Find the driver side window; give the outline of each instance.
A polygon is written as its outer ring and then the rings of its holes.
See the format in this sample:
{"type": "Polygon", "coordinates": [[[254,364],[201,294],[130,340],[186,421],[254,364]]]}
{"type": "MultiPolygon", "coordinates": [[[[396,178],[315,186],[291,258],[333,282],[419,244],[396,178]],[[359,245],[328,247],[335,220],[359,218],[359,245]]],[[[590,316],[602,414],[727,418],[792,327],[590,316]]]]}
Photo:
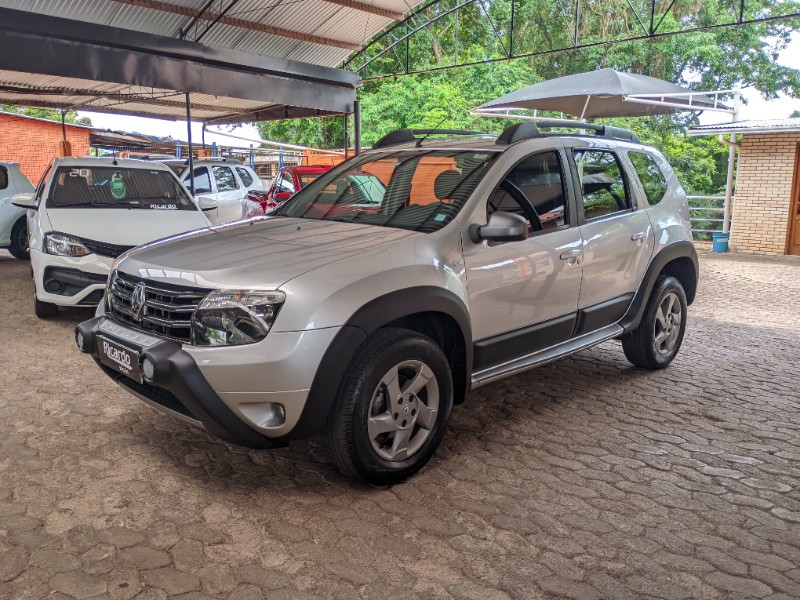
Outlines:
{"type": "Polygon", "coordinates": [[[569,217],[560,158],[558,152],[550,151],[533,154],[520,161],[506,176],[489,198],[487,205],[488,217],[495,211],[509,212],[522,216],[528,221],[530,233],[545,232],[569,224],[569,217]]]}

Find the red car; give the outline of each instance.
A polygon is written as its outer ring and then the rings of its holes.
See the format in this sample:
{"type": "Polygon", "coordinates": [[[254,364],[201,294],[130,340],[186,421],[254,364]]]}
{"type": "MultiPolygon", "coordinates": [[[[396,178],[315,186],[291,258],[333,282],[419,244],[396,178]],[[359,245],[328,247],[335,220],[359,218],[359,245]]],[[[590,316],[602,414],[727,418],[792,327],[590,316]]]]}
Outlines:
{"type": "Polygon", "coordinates": [[[322,174],[332,169],[334,166],[292,166],[281,169],[278,173],[272,185],[261,202],[266,215],[283,202],[291,197],[301,189],[312,182],[322,174]]]}

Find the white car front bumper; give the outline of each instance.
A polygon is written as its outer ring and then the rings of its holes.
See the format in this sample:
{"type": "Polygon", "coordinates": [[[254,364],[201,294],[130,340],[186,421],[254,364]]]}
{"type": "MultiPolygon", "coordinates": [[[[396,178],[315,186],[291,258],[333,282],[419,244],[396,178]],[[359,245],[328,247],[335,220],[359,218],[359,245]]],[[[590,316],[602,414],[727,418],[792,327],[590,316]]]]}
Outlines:
{"type": "Polygon", "coordinates": [[[38,300],[62,306],[96,306],[100,301],[105,290],[107,278],[115,259],[92,254],[78,258],[53,255],[44,253],[39,250],[32,249],[30,253],[36,296],[38,300]]]}

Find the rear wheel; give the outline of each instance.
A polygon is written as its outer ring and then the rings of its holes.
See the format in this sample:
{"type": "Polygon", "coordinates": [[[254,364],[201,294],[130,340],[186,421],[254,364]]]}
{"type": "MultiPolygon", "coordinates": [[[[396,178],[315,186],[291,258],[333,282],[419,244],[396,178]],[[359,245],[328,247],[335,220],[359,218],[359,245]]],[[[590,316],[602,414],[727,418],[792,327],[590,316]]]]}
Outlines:
{"type": "Polygon", "coordinates": [[[627,359],[634,365],[650,369],[662,369],[668,366],[676,356],[681,346],[685,331],[688,310],[685,292],[680,282],[674,277],[662,275],[658,279],[649,299],[641,322],[635,330],[622,337],[622,344],[627,359]]]}
{"type": "Polygon", "coordinates": [[[8,251],[16,258],[22,260],[27,260],[29,257],[28,246],[28,237],[27,222],[25,217],[19,218],[11,230],[11,242],[8,251]]]}
{"type": "Polygon", "coordinates": [[[442,351],[432,340],[413,331],[391,328],[379,330],[368,339],[356,355],[343,381],[326,429],[326,442],[337,466],[347,474],[357,476],[371,483],[388,484],[400,481],[414,474],[431,458],[442,439],[452,406],[452,378],[448,362],[442,351]]]}

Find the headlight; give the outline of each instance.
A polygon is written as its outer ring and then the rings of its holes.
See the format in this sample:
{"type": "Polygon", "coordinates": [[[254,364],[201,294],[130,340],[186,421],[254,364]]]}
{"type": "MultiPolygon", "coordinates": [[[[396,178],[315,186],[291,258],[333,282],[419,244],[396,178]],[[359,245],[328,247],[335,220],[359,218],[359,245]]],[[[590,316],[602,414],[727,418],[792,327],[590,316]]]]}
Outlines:
{"type": "Polygon", "coordinates": [[[45,237],[45,246],[46,252],[53,255],[75,257],[79,257],[90,254],[90,250],[83,245],[78,239],[64,234],[54,233],[48,233],[45,237]]]}
{"type": "Polygon", "coordinates": [[[217,346],[250,344],[263,340],[269,331],[285,299],[285,293],[277,291],[238,290],[220,290],[209,293],[199,304],[192,317],[192,340],[195,345],[204,346],[217,346]]]}

